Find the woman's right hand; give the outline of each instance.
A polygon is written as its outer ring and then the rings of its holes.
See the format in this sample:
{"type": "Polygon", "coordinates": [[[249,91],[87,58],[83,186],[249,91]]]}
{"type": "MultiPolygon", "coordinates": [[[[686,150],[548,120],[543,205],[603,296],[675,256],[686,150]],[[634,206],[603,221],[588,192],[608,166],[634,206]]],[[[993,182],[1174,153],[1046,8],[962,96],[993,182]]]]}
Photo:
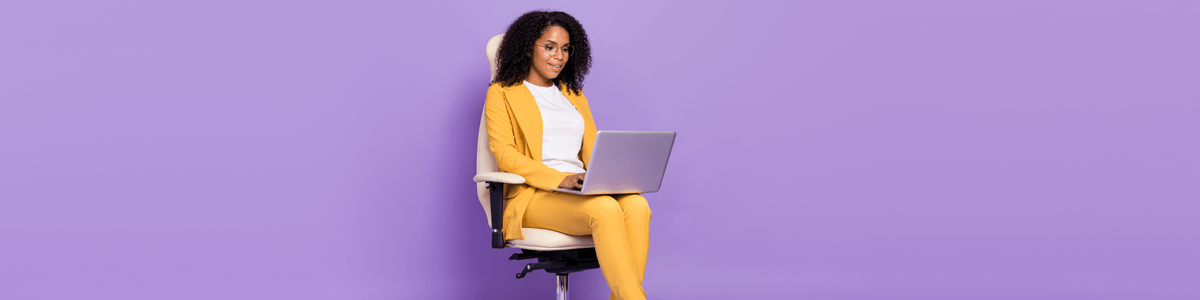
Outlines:
{"type": "Polygon", "coordinates": [[[559,188],[579,190],[582,188],[582,184],[584,180],[586,173],[578,173],[569,175],[560,183],[559,188]]]}

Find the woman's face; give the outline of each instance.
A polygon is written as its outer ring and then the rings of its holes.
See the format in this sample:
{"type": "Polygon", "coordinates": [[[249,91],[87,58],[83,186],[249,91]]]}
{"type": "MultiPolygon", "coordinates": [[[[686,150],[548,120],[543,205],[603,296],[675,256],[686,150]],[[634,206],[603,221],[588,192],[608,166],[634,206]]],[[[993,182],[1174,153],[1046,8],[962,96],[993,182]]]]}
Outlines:
{"type": "Polygon", "coordinates": [[[568,60],[570,39],[569,34],[566,30],[559,26],[551,26],[546,28],[541,36],[532,47],[532,62],[529,75],[527,81],[536,85],[546,87],[552,84],[551,80],[557,77],[568,60]]]}

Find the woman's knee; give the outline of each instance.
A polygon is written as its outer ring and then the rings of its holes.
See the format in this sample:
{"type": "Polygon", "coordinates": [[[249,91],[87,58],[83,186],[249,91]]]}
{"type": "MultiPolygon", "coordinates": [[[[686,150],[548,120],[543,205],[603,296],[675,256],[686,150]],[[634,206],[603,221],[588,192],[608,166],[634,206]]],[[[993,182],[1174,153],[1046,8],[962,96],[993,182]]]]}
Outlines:
{"type": "Polygon", "coordinates": [[[615,198],[605,195],[593,196],[586,200],[584,207],[585,212],[595,218],[599,219],[608,216],[621,216],[622,208],[617,202],[615,198]]]}
{"type": "Polygon", "coordinates": [[[644,214],[647,217],[651,217],[652,213],[647,200],[641,194],[632,194],[619,197],[617,201],[625,214],[640,215],[644,214]]]}

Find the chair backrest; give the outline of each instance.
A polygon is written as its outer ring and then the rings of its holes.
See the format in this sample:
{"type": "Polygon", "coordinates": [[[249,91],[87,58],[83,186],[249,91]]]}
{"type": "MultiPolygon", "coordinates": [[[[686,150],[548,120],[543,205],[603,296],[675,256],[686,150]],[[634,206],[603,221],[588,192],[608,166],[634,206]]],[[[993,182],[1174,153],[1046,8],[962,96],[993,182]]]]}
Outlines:
{"type": "MultiPolygon", "coordinates": [[[[494,155],[490,150],[488,143],[488,139],[486,130],[485,115],[481,115],[480,126],[477,147],[477,174],[488,172],[498,172],[500,171],[495,161],[494,155]]],[[[493,36],[488,42],[486,48],[486,52],[489,63],[491,75],[489,81],[495,78],[497,72],[496,55],[501,41],[503,40],[504,34],[493,36]]],[[[491,221],[490,197],[486,183],[477,183],[477,192],[479,200],[485,212],[490,227],[491,221]]]]}

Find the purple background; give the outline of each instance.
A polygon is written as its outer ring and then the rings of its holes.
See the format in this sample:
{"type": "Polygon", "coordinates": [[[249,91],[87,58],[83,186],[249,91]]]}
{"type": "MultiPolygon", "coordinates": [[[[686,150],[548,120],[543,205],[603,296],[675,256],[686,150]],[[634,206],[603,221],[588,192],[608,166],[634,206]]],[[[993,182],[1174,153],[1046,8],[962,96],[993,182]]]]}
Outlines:
{"type": "MultiPolygon", "coordinates": [[[[481,299],[501,294],[510,299],[551,299],[554,277],[541,271],[521,280],[512,278],[522,263],[505,260],[513,250],[490,250],[486,221],[474,194],[474,142],[488,74],[483,45],[524,11],[541,8],[566,10],[585,24],[594,46],[594,69],[585,86],[600,129],[679,131],[664,190],[648,196],[655,214],[646,291],[657,299],[1200,299],[1200,41],[1200,6],[1193,1],[844,1],[825,3],[762,1],[569,4],[556,1],[402,3],[398,1],[196,1],[190,4],[155,1],[8,1],[0,5],[0,299],[481,299]]],[[[598,271],[573,275],[574,299],[606,299],[608,289],[598,271]]]]}

